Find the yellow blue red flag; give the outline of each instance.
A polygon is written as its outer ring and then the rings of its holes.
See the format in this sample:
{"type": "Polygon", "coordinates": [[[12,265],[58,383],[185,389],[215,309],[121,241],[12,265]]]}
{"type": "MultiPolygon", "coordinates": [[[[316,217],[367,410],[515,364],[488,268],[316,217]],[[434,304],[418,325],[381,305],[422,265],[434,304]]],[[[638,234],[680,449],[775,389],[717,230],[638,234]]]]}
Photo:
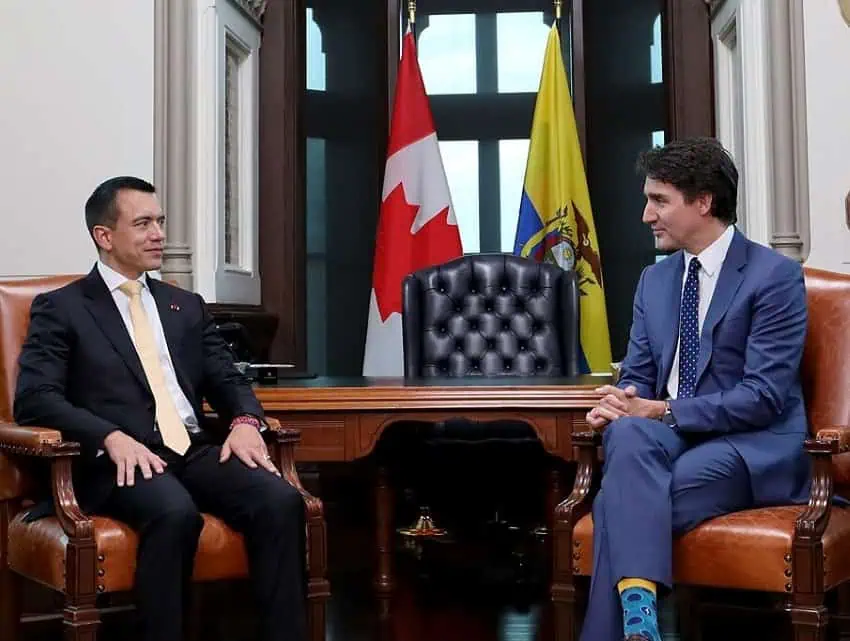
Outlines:
{"type": "Polygon", "coordinates": [[[514,250],[514,254],[556,264],[566,270],[574,270],[578,273],[580,290],[581,363],[584,372],[611,372],[611,350],[603,285],[601,260],[577,130],[557,28],[553,26],[548,37],[538,94],[536,100],[514,250]]]}

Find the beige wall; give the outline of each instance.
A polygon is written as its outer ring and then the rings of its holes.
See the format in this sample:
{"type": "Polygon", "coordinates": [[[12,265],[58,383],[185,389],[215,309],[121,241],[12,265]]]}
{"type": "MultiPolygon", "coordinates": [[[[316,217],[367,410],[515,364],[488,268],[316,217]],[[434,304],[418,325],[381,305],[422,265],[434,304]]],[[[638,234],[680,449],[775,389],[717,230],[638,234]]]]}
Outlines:
{"type": "Polygon", "coordinates": [[[153,85],[154,0],[48,0],[4,1],[0,2],[0,185],[2,189],[2,233],[0,237],[0,277],[87,271],[94,258],[94,250],[83,224],[83,204],[99,181],[112,175],[131,174],[153,179],[153,85]]]}
{"type": "Polygon", "coordinates": [[[833,0],[804,0],[805,63],[806,73],[809,185],[811,242],[807,265],[850,273],[850,233],[844,219],[844,200],[850,188],[850,29],[842,20],[837,2],[833,0]]]}

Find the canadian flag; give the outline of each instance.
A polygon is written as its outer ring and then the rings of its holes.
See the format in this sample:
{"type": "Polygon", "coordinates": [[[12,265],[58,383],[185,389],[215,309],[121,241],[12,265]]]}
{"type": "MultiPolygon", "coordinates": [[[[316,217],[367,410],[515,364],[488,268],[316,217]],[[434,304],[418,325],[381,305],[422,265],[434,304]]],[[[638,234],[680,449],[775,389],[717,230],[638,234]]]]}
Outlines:
{"type": "Polygon", "coordinates": [[[402,320],[402,281],[409,273],[459,257],[463,252],[432,116],[417,59],[413,34],[409,31],[404,37],[394,101],[376,243],[363,372],[364,376],[403,376],[402,320]]]}

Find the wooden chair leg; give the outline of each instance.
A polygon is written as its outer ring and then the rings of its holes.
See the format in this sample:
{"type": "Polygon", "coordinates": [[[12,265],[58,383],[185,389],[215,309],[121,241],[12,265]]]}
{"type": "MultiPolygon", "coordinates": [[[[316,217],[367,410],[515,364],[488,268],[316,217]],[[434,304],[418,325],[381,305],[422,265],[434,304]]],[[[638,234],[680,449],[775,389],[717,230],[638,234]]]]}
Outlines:
{"type": "Polygon", "coordinates": [[[575,583],[568,584],[554,584],[552,590],[553,635],[555,641],[577,641],[579,632],[578,627],[578,615],[580,604],[583,600],[575,583]]]}
{"type": "Polygon", "coordinates": [[[327,602],[330,596],[330,585],[327,579],[326,526],[321,507],[308,510],[306,549],[308,566],[307,587],[307,624],[308,640],[313,641],[325,641],[326,627],[326,612],[327,602]]]}
{"type": "Polygon", "coordinates": [[[827,641],[827,630],[829,619],[827,608],[822,605],[808,606],[792,605],[790,611],[794,641],[827,641]]]}
{"type": "Polygon", "coordinates": [[[8,536],[9,522],[13,517],[15,511],[9,501],[0,502],[0,639],[11,641],[18,641],[22,640],[20,619],[22,614],[22,578],[13,572],[8,565],[9,553],[9,540],[8,536]]]}
{"type": "Polygon", "coordinates": [[[5,565],[5,558],[2,562],[5,567],[0,567],[0,639],[7,641],[22,641],[20,621],[22,613],[21,591],[22,587],[22,579],[5,565]]]}
{"type": "Polygon", "coordinates": [[[99,612],[96,606],[96,550],[93,538],[89,539],[70,539],[66,549],[66,597],[63,617],[64,641],[96,641],[97,632],[100,622],[99,612]]]}

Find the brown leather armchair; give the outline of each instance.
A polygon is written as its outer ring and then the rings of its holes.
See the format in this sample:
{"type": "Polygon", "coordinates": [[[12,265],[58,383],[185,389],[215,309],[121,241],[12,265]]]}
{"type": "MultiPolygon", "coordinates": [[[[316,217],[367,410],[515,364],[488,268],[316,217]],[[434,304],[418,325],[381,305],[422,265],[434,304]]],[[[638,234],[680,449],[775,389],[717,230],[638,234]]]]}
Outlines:
{"type": "MultiPolygon", "coordinates": [[[[805,271],[809,316],[809,323],[802,367],[803,380],[811,437],[804,445],[813,462],[813,480],[808,506],[782,506],[742,511],[708,521],[677,540],[674,545],[674,583],[696,589],[743,590],[770,594],[777,609],[789,613],[795,640],[823,641],[830,618],[826,595],[850,579],[850,510],[831,503],[835,491],[850,498],[850,355],[850,334],[845,323],[850,316],[850,276],[806,267],[805,271]]],[[[558,506],[556,516],[553,590],[556,637],[561,641],[577,639],[578,603],[585,600],[578,592],[573,576],[590,576],[593,558],[591,502],[599,481],[598,449],[601,434],[587,433],[573,436],[579,462],[575,484],[569,497],[558,506]]]]}
{"type": "MultiPolygon", "coordinates": [[[[63,594],[65,639],[69,641],[94,641],[100,618],[96,603],[98,595],[132,590],[138,538],[130,528],[116,520],[83,514],[77,505],[71,475],[71,461],[79,452],[79,444],[63,440],[61,432],[50,428],[17,426],[11,422],[18,356],[28,327],[30,303],[36,294],[59,287],[79,277],[60,276],[34,279],[0,282],[0,640],[15,641],[20,638],[21,578],[32,580],[63,594]],[[30,522],[23,520],[23,510],[42,490],[52,492],[56,515],[30,522]]],[[[326,571],[326,539],[322,503],[302,487],[295,466],[293,449],[299,438],[297,430],[283,429],[277,421],[268,420],[272,428],[268,438],[271,452],[284,476],[304,497],[306,520],[308,630],[312,641],[325,640],[325,607],[329,592],[326,571]]],[[[194,566],[194,581],[203,582],[247,577],[247,562],[242,537],[218,519],[206,514],[194,566]]]]}

